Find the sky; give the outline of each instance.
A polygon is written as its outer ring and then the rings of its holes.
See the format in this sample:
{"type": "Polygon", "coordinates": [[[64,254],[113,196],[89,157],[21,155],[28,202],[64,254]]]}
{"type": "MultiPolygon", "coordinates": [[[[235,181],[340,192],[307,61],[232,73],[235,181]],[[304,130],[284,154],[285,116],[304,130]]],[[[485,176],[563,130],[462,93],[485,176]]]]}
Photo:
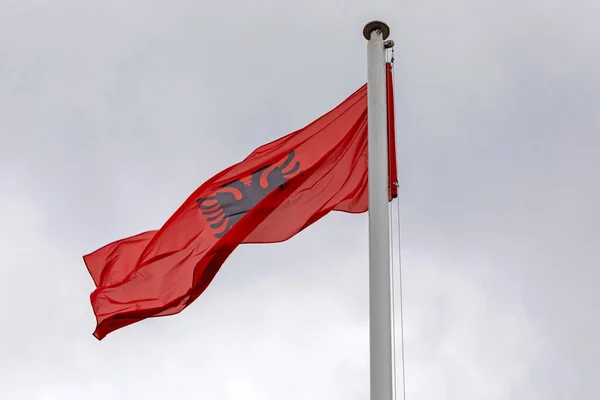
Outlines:
{"type": "MultiPolygon", "coordinates": [[[[600,6],[596,0],[441,0],[399,1],[383,0],[227,1],[5,0],[0,3],[0,255],[0,399],[67,399],[355,400],[368,398],[368,272],[367,215],[331,214],[284,244],[240,246],[229,258],[207,291],[180,315],[147,320],[115,332],[99,343],[92,335],[95,323],[88,296],[95,287],[80,257],[114,240],[161,226],[195,188],[217,172],[245,157],[256,147],[302,127],[334,107],[366,81],[366,44],[361,28],[373,18],[388,22],[395,42],[395,85],[400,196],[392,206],[394,222],[401,221],[394,262],[396,316],[400,308],[398,241],[401,257],[407,399],[464,400],[591,400],[600,398],[600,318],[599,269],[600,135],[600,6]]],[[[397,347],[397,375],[400,382],[400,351],[397,347]]]]}

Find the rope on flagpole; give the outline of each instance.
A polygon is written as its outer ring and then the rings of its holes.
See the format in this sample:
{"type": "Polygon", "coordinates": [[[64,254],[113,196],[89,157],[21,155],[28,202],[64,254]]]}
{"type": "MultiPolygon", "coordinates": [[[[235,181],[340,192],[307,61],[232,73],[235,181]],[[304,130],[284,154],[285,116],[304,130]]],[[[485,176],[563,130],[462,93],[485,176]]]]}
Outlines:
{"type": "MultiPolygon", "coordinates": [[[[396,357],[396,343],[395,320],[395,299],[394,276],[394,260],[395,262],[394,252],[393,225],[391,222],[389,226],[390,234],[390,240],[391,262],[391,300],[392,304],[391,308],[392,316],[392,338],[391,336],[392,344],[392,365],[393,387],[393,398],[396,399],[397,388],[396,357]]],[[[393,210],[391,201],[389,205],[390,213],[390,220],[392,220],[393,210]]]]}
{"type": "MultiPolygon", "coordinates": [[[[400,307],[399,311],[400,317],[400,334],[401,356],[401,366],[402,370],[401,374],[402,382],[402,400],[406,400],[405,358],[404,335],[403,301],[402,278],[401,248],[400,225],[400,197],[395,198],[397,207],[395,222],[393,216],[394,214],[392,204],[390,204],[390,219],[392,220],[390,226],[391,254],[392,262],[391,281],[392,286],[391,290],[392,296],[392,343],[393,355],[392,359],[393,375],[393,382],[394,380],[393,391],[394,399],[397,399],[396,343],[396,338],[395,315],[396,311],[395,292],[395,268],[394,264],[395,260],[394,253],[393,228],[394,222],[396,226],[398,234],[398,255],[399,285],[400,307]]],[[[392,70],[394,67],[394,47],[391,47],[391,57],[390,61],[392,70]]],[[[393,80],[392,85],[395,90],[395,73],[391,76],[393,80]]],[[[399,186],[397,182],[394,182],[397,186],[399,186]]]]}
{"type": "MultiPolygon", "coordinates": [[[[395,259],[394,255],[393,222],[393,209],[391,201],[389,205],[390,213],[390,222],[389,226],[390,234],[391,267],[391,300],[392,304],[391,308],[392,314],[392,338],[391,336],[392,344],[392,365],[393,387],[393,398],[397,400],[397,374],[396,351],[395,307],[395,292],[394,265],[395,259]]],[[[393,68],[393,55],[390,61],[392,70],[393,68]]],[[[397,182],[392,182],[393,186],[397,182]]],[[[393,53],[393,46],[392,51],[393,53]]]]}

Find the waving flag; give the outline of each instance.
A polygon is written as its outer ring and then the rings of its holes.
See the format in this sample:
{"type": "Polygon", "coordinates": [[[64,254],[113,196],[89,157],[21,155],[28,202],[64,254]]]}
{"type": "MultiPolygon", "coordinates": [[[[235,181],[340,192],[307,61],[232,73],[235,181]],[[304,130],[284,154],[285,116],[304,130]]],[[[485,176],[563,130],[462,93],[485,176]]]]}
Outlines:
{"type": "MultiPolygon", "coordinates": [[[[159,230],[147,232],[112,243],[84,257],[85,263],[97,287],[90,297],[97,324],[94,336],[100,340],[113,331],[146,318],[176,314],[193,302],[207,287],[231,252],[241,243],[272,243],[287,240],[333,210],[355,213],[367,212],[368,206],[367,181],[367,89],[366,84],[334,109],[304,128],[256,149],[244,160],[222,171],[204,183],[191,195],[159,230]]],[[[397,181],[393,129],[393,95],[391,91],[391,72],[387,73],[390,146],[390,183],[397,181]]],[[[390,200],[396,196],[396,185],[390,185],[390,200]]]]}

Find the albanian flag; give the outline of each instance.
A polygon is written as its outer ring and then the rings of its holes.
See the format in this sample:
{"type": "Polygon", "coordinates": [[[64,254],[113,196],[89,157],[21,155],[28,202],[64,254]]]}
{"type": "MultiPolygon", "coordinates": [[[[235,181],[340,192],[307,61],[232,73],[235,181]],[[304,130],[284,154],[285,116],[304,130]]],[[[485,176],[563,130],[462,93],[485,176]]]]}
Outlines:
{"type": "MultiPolygon", "coordinates": [[[[200,186],[191,195],[159,230],[147,232],[111,243],[83,258],[96,286],[90,297],[97,324],[94,336],[100,340],[113,331],[147,318],[177,314],[192,303],[208,286],[226,259],[240,243],[273,243],[287,240],[333,210],[360,213],[368,211],[367,168],[367,89],[366,84],[334,109],[304,128],[256,149],[244,160],[222,171],[200,186]]],[[[388,123],[390,151],[390,200],[396,196],[396,173],[391,72],[388,63],[388,123]]]]}

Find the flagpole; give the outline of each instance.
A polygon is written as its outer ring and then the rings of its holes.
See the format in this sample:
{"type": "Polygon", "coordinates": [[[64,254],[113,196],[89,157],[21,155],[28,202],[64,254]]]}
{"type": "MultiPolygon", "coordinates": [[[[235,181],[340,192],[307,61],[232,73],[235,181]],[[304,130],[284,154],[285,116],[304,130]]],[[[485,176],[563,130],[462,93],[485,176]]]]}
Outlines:
{"type": "Polygon", "coordinates": [[[393,400],[391,298],[390,261],[389,257],[390,247],[389,222],[387,106],[386,97],[386,81],[384,41],[389,36],[390,30],[384,22],[372,21],[364,27],[363,33],[368,42],[367,46],[368,64],[368,144],[369,238],[369,311],[370,333],[370,400],[393,400]]]}

